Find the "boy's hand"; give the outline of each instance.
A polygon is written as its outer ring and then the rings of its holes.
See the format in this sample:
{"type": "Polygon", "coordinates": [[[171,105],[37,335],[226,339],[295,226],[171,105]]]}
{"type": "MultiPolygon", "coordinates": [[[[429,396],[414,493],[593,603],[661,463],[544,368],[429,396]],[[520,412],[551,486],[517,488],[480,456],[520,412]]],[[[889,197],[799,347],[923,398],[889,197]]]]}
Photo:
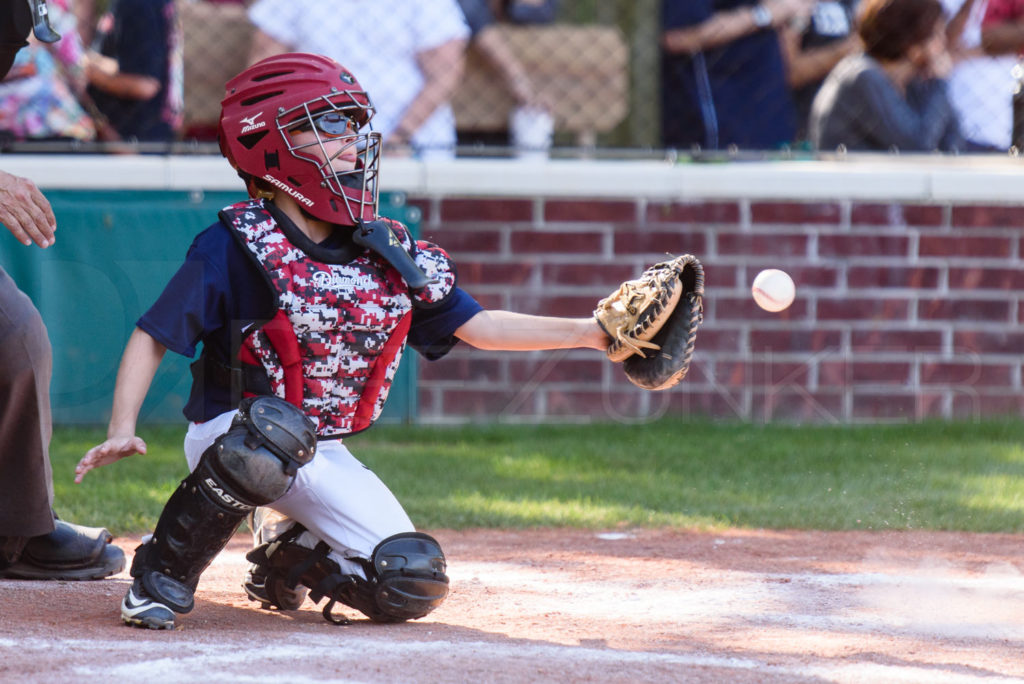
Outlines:
{"type": "Polygon", "coordinates": [[[111,437],[101,444],[91,448],[79,462],[75,469],[75,483],[81,483],[86,473],[95,468],[113,463],[119,460],[137,454],[145,454],[147,449],[145,442],[135,435],[126,437],[111,437]]]}

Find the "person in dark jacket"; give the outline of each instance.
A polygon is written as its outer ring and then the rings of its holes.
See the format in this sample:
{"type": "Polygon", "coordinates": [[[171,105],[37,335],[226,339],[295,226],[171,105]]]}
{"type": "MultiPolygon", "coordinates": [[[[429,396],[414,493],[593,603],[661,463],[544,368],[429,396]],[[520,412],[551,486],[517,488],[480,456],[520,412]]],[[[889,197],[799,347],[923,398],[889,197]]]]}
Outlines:
{"type": "Polygon", "coordinates": [[[842,60],[828,76],[813,103],[810,126],[811,139],[816,148],[823,151],[837,150],[923,152],[960,150],[964,145],[957,116],[948,95],[946,79],[952,68],[952,59],[947,49],[943,8],[938,0],[866,0],[861,8],[858,31],[865,49],[842,60]]]}
{"type": "Polygon", "coordinates": [[[662,139],[665,147],[681,149],[697,147],[707,150],[723,150],[732,147],[749,150],[777,149],[791,143],[796,133],[796,112],[786,75],[786,65],[780,45],[779,27],[807,16],[814,6],[811,0],[662,0],[662,139]]]}

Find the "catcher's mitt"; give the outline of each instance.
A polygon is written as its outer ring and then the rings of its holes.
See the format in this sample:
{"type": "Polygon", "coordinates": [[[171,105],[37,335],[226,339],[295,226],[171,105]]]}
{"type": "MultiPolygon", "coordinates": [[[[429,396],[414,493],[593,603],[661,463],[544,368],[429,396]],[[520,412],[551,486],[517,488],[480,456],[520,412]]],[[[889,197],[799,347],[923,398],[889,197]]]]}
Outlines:
{"type": "Polygon", "coordinates": [[[613,293],[599,302],[594,312],[595,320],[613,340],[606,351],[610,360],[624,363],[624,372],[633,384],[648,390],[668,389],[682,380],[688,370],[693,352],[697,328],[702,320],[702,300],[704,289],[703,267],[694,255],[685,255],[651,266],[637,279],[625,282],[613,293]]]}

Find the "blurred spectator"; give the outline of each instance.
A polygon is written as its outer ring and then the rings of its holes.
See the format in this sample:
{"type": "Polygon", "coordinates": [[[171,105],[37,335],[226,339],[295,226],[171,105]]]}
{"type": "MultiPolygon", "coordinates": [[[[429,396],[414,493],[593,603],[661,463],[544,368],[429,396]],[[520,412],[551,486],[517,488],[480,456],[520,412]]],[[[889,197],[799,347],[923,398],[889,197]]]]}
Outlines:
{"type": "MultiPolygon", "coordinates": [[[[488,0],[458,0],[471,32],[471,43],[480,55],[496,69],[503,79],[516,104],[510,115],[509,128],[512,133],[512,142],[526,155],[536,154],[546,156],[553,131],[553,119],[548,104],[542,101],[538,84],[532,82],[524,67],[498,28],[498,20],[488,0]]],[[[517,23],[548,23],[554,16],[554,2],[541,0],[537,2],[504,3],[517,19],[517,23]]],[[[459,141],[464,143],[509,145],[508,133],[489,133],[459,133],[459,141]]]]}
{"type": "Polygon", "coordinates": [[[521,63],[497,29],[497,20],[488,0],[457,0],[469,27],[471,42],[485,58],[489,60],[501,74],[517,102],[521,105],[535,104],[536,91],[521,63]]]}
{"type": "Polygon", "coordinates": [[[1024,0],[989,0],[983,19],[981,40],[984,51],[991,55],[1021,54],[1024,50],[1024,0]]]}
{"type": "Polygon", "coordinates": [[[249,15],[258,30],[254,36],[251,63],[280,52],[297,51],[317,53],[333,58],[350,70],[373,97],[377,111],[372,126],[383,134],[386,151],[411,147],[421,157],[453,158],[456,139],[454,117],[449,100],[461,77],[469,30],[456,0],[375,0],[371,2],[356,0],[258,0],[250,7],[249,15]]]}
{"type": "Polygon", "coordinates": [[[72,10],[76,16],[78,33],[82,44],[85,46],[92,45],[95,33],[95,27],[97,16],[97,0],[74,0],[72,10]]]}
{"type": "Polygon", "coordinates": [[[553,22],[556,18],[561,0],[500,0],[502,19],[516,24],[540,24],[553,22]]]}
{"type": "Polygon", "coordinates": [[[62,38],[54,44],[46,44],[30,37],[29,46],[19,52],[8,75],[0,84],[0,129],[5,137],[18,141],[32,140],[39,141],[88,141],[95,138],[97,129],[79,101],[86,87],[84,72],[84,50],[77,29],[77,19],[70,6],[69,0],[49,0],[47,4],[50,23],[62,38]]]}
{"type": "Polygon", "coordinates": [[[178,18],[184,38],[183,47],[184,83],[185,83],[182,139],[188,142],[217,142],[220,112],[225,83],[247,67],[254,29],[247,15],[247,2],[243,0],[178,0],[178,18]]]}
{"type": "Polygon", "coordinates": [[[810,13],[813,0],[662,0],[663,51],[662,122],[663,142],[667,147],[720,149],[734,145],[740,148],[771,149],[791,143],[796,131],[796,114],[788,84],[777,27],[810,13]]]}
{"type": "Polygon", "coordinates": [[[1024,51],[1024,3],[1020,0],[989,0],[982,22],[981,40],[984,51],[991,55],[1015,55],[1018,61],[1013,70],[1015,84],[1011,107],[1011,144],[1019,150],[1024,149],[1024,65],[1021,61],[1021,56],[1024,51]]]}
{"type": "Polygon", "coordinates": [[[810,127],[813,145],[822,150],[833,150],[841,146],[849,150],[956,151],[964,148],[956,114],[949,99],[945,79],[952,70],[952,59],[946,47],[945,21],[940,0],[864,0],[858,19],[858,32],[864,45],[864,52],[851,55],[840,62],[826,79],[813,103],[810,127]]]}
{"type": "Polygon", "coordinates": [[[942,0],[948,18],[947,37],[950,50],[954,58],[954,67],[949,79],[950,98],[959,117],[961,130],[966,140],[967,149],[973,151],[1007,151],[1011,145],[1013,93],[1016,81],[1012,73],[1016,60],[1012,55],[987,56],[982,49],[982,24],[989,0],[942,0]]]}
{"type": "Polygon", "coordinates": [[[807,18],[798,18],[779,27],[780,38],[787,66],[788,82],[792,90],[797,113],[797,131],[795,140],[799,142],[807,141],[808,135],[808,124],[812,102],[826,76],[842,58],[858,50],[861,46],[855,31],[855,16],[860,0],[818,0],[807,18]]]}
{"type": "Polygon", "coordinates": [[[176,138],[181,128],[183,104],[183,77],[182,38],[178,24],[174,0],[112,0],[109,11],[99,19],[93,44],[95,49],[87,54],[86,73],[90,85],[88,92],[101,112],[123,139],[147,142],[169,142],[176,138]]]}

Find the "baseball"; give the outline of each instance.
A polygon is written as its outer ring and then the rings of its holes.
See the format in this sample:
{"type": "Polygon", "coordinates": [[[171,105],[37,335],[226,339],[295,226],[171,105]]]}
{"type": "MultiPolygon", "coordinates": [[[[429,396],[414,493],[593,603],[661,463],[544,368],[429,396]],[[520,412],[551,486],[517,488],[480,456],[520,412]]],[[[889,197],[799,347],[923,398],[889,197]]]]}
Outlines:
{"type": "Polygon", "coordinates": [[[756,303],[763,309],[770,312],[779,312],[789,307],[795,298],[795,285],[793,280],[786,272],[776,269],[767,269],[760,272],[754,279],[751,290],[752,295],[756,303]]]}

